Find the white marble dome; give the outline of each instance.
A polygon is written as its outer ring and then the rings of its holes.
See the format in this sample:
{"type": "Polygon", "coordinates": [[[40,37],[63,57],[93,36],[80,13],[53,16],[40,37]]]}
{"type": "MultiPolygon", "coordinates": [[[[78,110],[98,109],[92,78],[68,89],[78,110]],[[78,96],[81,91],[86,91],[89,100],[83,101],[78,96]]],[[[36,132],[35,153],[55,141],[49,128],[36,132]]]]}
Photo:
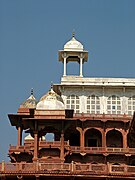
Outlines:
{"type": "Polygon", "coordinates": [[[73,33],[72,39],[65,44],[64,47],[64,51],[83,51],[84,50],[83,46],[80,42],[75,39],[74,35],[73,33]]]}
{"type": "Polygon", "coordinates": [[[63,100],[57,93],[56,94],[52,88],[51,89],[48,93],[41,97],[41,98],[36,107],[36,109],[43,110],[64,110],[65,108],[63,101],[63,100]]]}

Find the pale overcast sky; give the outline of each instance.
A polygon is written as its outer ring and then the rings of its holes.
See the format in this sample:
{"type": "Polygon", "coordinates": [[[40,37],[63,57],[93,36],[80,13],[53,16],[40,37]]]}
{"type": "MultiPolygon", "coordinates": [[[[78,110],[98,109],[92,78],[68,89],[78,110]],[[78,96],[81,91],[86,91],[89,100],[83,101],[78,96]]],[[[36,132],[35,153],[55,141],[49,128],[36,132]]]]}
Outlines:
{"type": "MultiPolygon", "coordinates": [[[[11,127],[6,114],[12,113],[16,113],[21,102],[28,98],[31,88],[34,88],[34,93],[37,99],[38,100],[43,94],[47,92],[50,87],[50,82],[59,83],[63,72],[63,66],[61,62],[58,62],[58,50],[63,49],[63,45],[71,38],[73,29],[75,32],[75,38],[84,44],[85,49],[89,51],[89,58],[88,62],[84,64],[84,76],[91,77],[135,77],[135,0],[56,0],[6,0],[0,0],[0,161],[4,160],[8,161],[7,155],[9,144],[16,145],[17,141],[17,132],[15,127],[11,127]]],[[[78,73],[77,64],[70,63],[68,67],[68,73],[70,74],[74,71],[78,73]]]]}

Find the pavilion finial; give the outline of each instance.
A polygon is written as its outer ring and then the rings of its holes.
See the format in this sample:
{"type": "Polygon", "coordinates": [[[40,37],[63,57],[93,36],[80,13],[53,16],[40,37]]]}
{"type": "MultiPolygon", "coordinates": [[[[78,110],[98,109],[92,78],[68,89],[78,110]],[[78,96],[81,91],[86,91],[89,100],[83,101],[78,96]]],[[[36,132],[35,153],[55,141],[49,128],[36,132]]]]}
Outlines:
{"type": "Polygon", "coordinates": [[[75,37],[75,31],[73,29],[72,36],[73,37],[75,37]]]}
{"type": "Polygon", "coordinates": [[[31,95],[35,94],[34,93],[34,91],[32,87],[31,89],[31,95]]]}
{"type": "Polygon", "coordinates": [[[53,91],[53,82],[51,80],[51,88],[53,91]]]}

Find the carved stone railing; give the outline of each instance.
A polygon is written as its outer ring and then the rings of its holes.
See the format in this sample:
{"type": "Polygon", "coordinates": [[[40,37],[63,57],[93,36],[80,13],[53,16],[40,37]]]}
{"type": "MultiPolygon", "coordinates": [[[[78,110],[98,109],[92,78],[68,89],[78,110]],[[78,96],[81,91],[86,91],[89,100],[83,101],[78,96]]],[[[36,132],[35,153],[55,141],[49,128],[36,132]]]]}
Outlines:
{"type": "Polygon", "coordinates": [[[23,173],[32,172],[36,172],[36,171],[40,172],[45,171],[43,172],[51,171],[51,173],[58,171],[58,172],[62,171],[61,172],[76,173],[78,174],[84,172],[92,172],[94,173],[95,171],[101,173],[101,172],[104,173],[106,172],[106,165],[104,164],[79,164],[79,163],[77,164],[73,162],[71,163],[38,163],[40,162],[34,163],[6,163],[2,162],[0,165],[0,172],[9,173],[16,173],[25,172],[23,173]]]}
{"type": "Polygon", "coordinates": [[[87,172],[92,172],[95,173],[93,172],[102,173],[104,172],[105,173],[107,169],[107,166],[104,164],[75,164],[74,168],[75,170],[75,172],[84,172],[82,171],[86,172],[89,171],[87,172]]]}
{"type": "MultiPolygon", "coordinates": [[[[32,150],[34,150],[34,142],[35,141],[31,140],[26,142],[24,142],[24,146],[14,146],[10,145],[9,152],[17,151],[20,152],[27,151],[25,152],[32,150]]],[[[49,147],[54,148],[60,148],[61,144],[61,142],[59,141],[48,142],[46,141],[39,141],[39,149],[44,148],[51,148],[49,147]]],[[[65,148],[69,148],[69,143],[70,142],[66,141],[64,143],[65,148]]]]}
{"type": "MultiPolygon", "coordinates": [[[[10,145],[9,149],[9,153],[12,152],[10,153],[15,152],[28,152],[32,149],[31,148],[30,146],[14,146],[10,145]]],[[[33,145],[33,147],[34,147],[34,146],[33,145]]]]}
{"type": "Polygon", "coordinates": [[[71,152],[77,153],[78,151],[78,153],[82,152],[87,153],[98,153],[96,154],[100,153],[104,153],[113,154],[117,153],[121,154],[125,153],[130,154],[135,154],[135,148],[119,148],[103,147],[86,147],[82,148],[78,146],[70,146],[71,152]]]}
{"type": "MultiPolygon", "coordinates": [[[[98,153],[96,154],[100,153],[115,154],[115,153],[120,154],[135,154],[135,148],[120,148],[104,147],[83,147],[83,148],[79,146],[70,146],[68,141],[66,141],[65,140],[64,145],[66,149],[71,151],[73,153],[92,153],[90,154],[94,153],[98,153]]],[[[28,142],[23,146],[14,146],[10,145],[9,152],[25,152],[23,151],[27,152],[31,150],[34,150],[34,141],[30,141],[32,142],[28,142]]],[[[39,141],[39,149],[44,148],[59,148],[60,150],[61,145],[60,141],[47,142],[45,141],[39,141]]]]}
{"type": "Polygon", "coordinates": [[[109,171],[111,174],[115,174],[118,173],[119,175],[119,173],[127,175],[125,174],[134,174],[135,176],[135,166],[129,166],[124,164],[122,165],[108,165],[110,166],[109,171]]]}
{"type": "MultiPolygon", "coordinates": [[[[60,147],[61,143],[60,141],[54,141],[50,142],[44,141],[39,141],[39,147],[50,147],[48,146],[56,147],[60,147]]],[[[65,146],[69,145],[68,142],[69,141],[64,141],[64,144],[65,146]]]]}
{"type": "Polygon", "coordinates": [[[87,174],[85,175],[91,174],[95,174],[100,176],[102,174],[105,176],[117,175],[121,174],[121,176],[135,176],[135,166],[129,166],[124,164],[120,165],[104,164],[94,164],[88,163],[84,164],[78,163],[71,162],[73,163],[42,163],[38,162],[32,163],[7,163],[4,162],[0,163],[0,173],[3,174],[14,174],[16,175],[21,173],[22,174],[38,174],[49,173],[54,174],[52,173],[59,174],[57,173],[67,174],[65,173],[72,174],[77,174],[75,175],[83,174],[87,174]]]}
{"type": "Polygon", "coordinates": [[[132,120],[132,115],[124,114],[97,114],[83,113],[74,113],[74,116],[72,117],[77,118],[79,117],[80,119],[87,118],[85,119],[89,118],[87,119],[92,120],[97,119],[102,120],[100,119],[109,120],[107,119],[111,120],[118,119],[120,120],[121,118],[122,122],[124,120],[132,120]]]}

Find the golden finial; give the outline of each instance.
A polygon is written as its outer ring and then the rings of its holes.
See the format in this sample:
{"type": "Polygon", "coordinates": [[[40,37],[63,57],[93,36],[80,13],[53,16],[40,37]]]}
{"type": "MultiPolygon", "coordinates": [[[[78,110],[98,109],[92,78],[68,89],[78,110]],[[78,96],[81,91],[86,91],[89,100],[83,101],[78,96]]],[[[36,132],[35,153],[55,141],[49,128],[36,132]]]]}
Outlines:
{"type": "Polygon", "coordinates": [[[34,93],[34,91],[32,87],[31,89],[31,95],[35,94],[34,93]]]}

